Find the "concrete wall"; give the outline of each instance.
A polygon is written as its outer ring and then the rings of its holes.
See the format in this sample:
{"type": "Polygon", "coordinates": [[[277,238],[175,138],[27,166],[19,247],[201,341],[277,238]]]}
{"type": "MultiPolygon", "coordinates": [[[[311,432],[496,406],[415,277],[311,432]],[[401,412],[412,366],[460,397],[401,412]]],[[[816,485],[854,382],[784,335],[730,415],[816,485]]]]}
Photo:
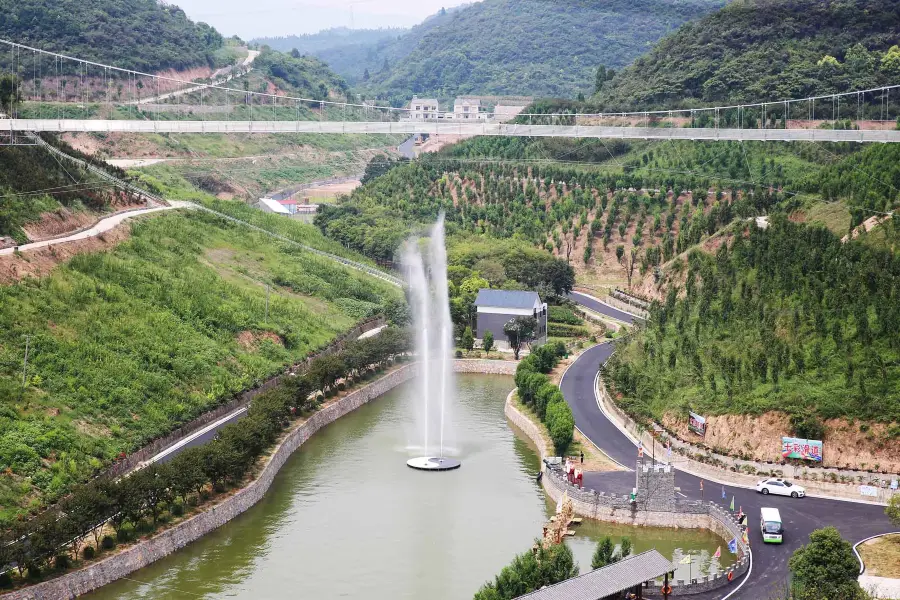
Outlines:
{"type": "MultiPolygon", "coordinates": [[[[753,488],[763,475],[759,472],[771,473],[799,481],[809,494],[880,504],[886,504],[893,493],[888,487],[890,481],[876,475],[867,475],[861,482],[857,478],[863,476],[857,472],[766,463],[736,459],[707,451],[667,435],[659,425],[654,425],[656,434],[670,440],[673,450],[672,461],[678,469],[700,477],[721,483],[753,488]],[[837,483],[822,481],[814,481],[800,477],[803,473],[814,474],[821,479],[828,475],[849,477],[852,483],[837,483]],[[874,497],[860,495],[859,484],[878,486],[878,495],[874,497]],[[710,464],[691,458],[698,455],[708,456],[717,463],[710,464]],[[746,469],[752,470],[752,474],[747,474],[746,469]]],[[[658,458],[666,456],[666,446],[647,429],[640,430],[637,425],[611,398],[602,380],[598,377],[595,393],[603,412],[633,439],[640,440],[648,451],[652,448],[658,458]]]]}
{"type": "MultiPolygon", "coordinates": [[[[54,600],[75,598],[128,575],[172,553],[226,523],[252,507],[264,496],[278,472],[293,452],[321,428],[414,377],[417,371],[416,362],[402,366],[367,386],[353,392],[311,415],[308,420],[289,433],[277,447],[257,478],[247,486],[208,510],[121,552],[81,569],[54,579],[3,595],[3,600],[54,600]]],[[[454,372],[513,375],[517,363],[511,361],[477,360],[461,360],[454,363],[454,372]]]]}

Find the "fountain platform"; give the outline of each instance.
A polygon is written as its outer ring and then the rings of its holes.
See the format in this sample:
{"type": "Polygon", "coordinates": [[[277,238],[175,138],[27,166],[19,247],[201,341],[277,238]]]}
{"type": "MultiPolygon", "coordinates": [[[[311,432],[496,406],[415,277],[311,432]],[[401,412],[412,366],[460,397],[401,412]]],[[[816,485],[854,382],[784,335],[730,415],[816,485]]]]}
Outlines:
{"type": "Polygon", "coordinates": [[[444,457],[445,458],[429,457],[421,457],[408,460],[407,465],[414,469],[425,471],[447,471],[456,469],[461,466],[461,462],[457,459],[444,457]]]}

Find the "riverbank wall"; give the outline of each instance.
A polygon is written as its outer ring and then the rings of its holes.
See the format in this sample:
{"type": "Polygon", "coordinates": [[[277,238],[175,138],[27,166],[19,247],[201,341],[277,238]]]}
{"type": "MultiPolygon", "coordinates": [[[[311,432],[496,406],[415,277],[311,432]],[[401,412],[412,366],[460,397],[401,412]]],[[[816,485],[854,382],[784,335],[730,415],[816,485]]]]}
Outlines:
{"type": "MultiPolygon", "coordinates": [[[[348,394],[316,412],[285,436],[272,453],[256,479],[234,494],[208,509],[166,530],[109,557],[57,578],[2,595],[2,600],[54,600],[75,598],[122,578],[182,548],[238,516],[253,506],[265,495],[278,472],[292,454],[318,430],[413,378],[417,372],[417,363],[411,363],[399,367],[374,382],[348,394]]],[[[501,375],[513,375],[517,363],[512,361],[476,359],[454,361],[454,371],[458,373],[477,373],[501,375]]]]}
{"type": "MultiPolygon", "coordinates": [[[[637,502],[632,502],[629,497],[583,489],[570,483],[558,466],[554,466],[543,460],[549,456],[546,444],[535,423],[515,407],[512,401],[515,390],[509,393],[505,407],[505,414],[514,425],[526,434],[541,454],[544,475],[541,481],[546,494],[556,502],[566,493],[572,502],[574,512],[582,517],[634,526],[705,529],[711,531],[726,541],[737,540],[738,558],[734,565],[721,573],[700,576],[690,581],[670,580],[673,596],[699,594],[735,583],[750,568],[750,547],[743,542],[741,527],[732,515],[712,502],[707,503],[676,500],[673,483],[667,487],[658,483],[672,478],[671,467],[665,466],[654,468],[638,465],[636,479],[638,490],[637,502]],[[642,494],[639,474],[656,480],[649,487],[657,489],[671,488],[671,492],[647,499],[642,494]]],[[[644,589],[645,596],[662,596],[661,584],[652,583],[644,589]]]]}

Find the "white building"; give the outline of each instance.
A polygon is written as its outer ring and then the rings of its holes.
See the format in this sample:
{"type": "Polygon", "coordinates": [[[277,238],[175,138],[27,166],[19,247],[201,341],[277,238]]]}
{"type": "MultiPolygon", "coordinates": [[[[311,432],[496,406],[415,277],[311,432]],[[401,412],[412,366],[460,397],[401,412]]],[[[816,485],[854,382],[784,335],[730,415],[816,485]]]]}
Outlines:
{"type": "Polygon", "coordinates": [[[457,98],[454,103],[453,120],[479,120],[487,118],[487,114],[481,112],[481,100],[473,98],[457,98]]]}
{"type": "Polygon", "coordinates": [[[439,117],[439,104],[437,99],[421,99],[414,95],[409,106],[409,118],[413,120],[437,120],[439,117]]]}
{"type": "Polygon", "coordinates": [[[291,213],[286,207],[281,205],[278,201],[268,198],[261,198],[256,205],[256,207],[264,212],[284,215],[289,216],[291,213]]]}

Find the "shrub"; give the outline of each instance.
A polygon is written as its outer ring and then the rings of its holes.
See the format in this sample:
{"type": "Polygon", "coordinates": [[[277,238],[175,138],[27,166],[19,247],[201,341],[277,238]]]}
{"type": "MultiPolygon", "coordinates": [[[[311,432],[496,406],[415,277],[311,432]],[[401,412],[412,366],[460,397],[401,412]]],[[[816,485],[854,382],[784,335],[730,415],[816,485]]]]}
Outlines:
{"type": "Polygon", "coordinates": [[[70,557],[66,554],[59,554],[54,557],[54,565],[57,570],[65,570],[69,568],[71,564],[70,557]]]}
{"type": "Polygon", "coordinates": [[[589,333],[586,328],[563,324],[555,323],[548,323],[548,335],[552,337],[588,337],[589,333]]]}
{"type": "Polygon", "coordinates": [[[493,349],[494,343],[494,337],[492,331],[486,331],[484,335],[483,342],[483,347],[485,352],[489,352],[493,349]]]}
{"type": "Polygon", "coordinates": [[[539,418],[543,421],[546,414],[547,407],[556,402],[564,401],[562,394],[558,387],[548,381],[538,389],[535,397],[534,408],[539,418]]]}
{"type": "Polygon", "coordinates": [[[558,456],[562,456],[568,448],[572,441],[574,429],[574,419],[570,407],[564,402],[554,402],[547,407],[546,418],[546,423],[556,451],[558,456]]]}
{"type": "Polygon", "coordinates": [[[793,434],[797,437],[807,439],[824,440],[825,430],[824,423],[816,415],[807,413],[808,414],[795,414],[790,417],[790,423],[793,434]]]}
{"type": "Polygon", "coordinates": [[[568,307],[556,306],[550,306],[548,309],[548,321],[552,323],[560,323],[578,326],[583,325],[584,321],[580,318],[568,307]]]}
{"type": "Polygon", "coordinates": [[[0,574],[0,589],[11,588],[13,583],[12,579],[9,573],[5,572],[0,574]]]}
{"type": "Polygon", "coordinates": [[[345,382],[346,381],[342,381],[338,382],[337,387],[337,388],[339,392],[341,392],[345,391],[347,386],[345,382]]]}
{"type": "Polygon", "coordinates": [[[102,538],[101,543],[101,548],[104,550],[110,550],[116,547],[116,543],[112,536],[107,535],[102,538]]]}
{"type": "Polygon", "coordinates": [[[183,504],[172,504],[170,511],[171,515],[175,517],[179,517],[183,516],[185,511],[183,504]]]}
{"type": "Polygon", "coordinates": [[[455,354],[455,358],[460,359],[463,357],[463,354],[461,350],[456,350],[455,354]]]}
{"type": "Polygon", "coordinates": [[[561,342],[562,341],[557,341],[554,346],[555,351],[557,358],[562,358],[566,356],[568,352],[565,343],[561,342]]]}
{"type": "Polygon", "coordinates": [[[96,552],[93,546],[85,546],[82,552],[83,558],[86,560],[92,560],[95,556],[96,552]]]}

